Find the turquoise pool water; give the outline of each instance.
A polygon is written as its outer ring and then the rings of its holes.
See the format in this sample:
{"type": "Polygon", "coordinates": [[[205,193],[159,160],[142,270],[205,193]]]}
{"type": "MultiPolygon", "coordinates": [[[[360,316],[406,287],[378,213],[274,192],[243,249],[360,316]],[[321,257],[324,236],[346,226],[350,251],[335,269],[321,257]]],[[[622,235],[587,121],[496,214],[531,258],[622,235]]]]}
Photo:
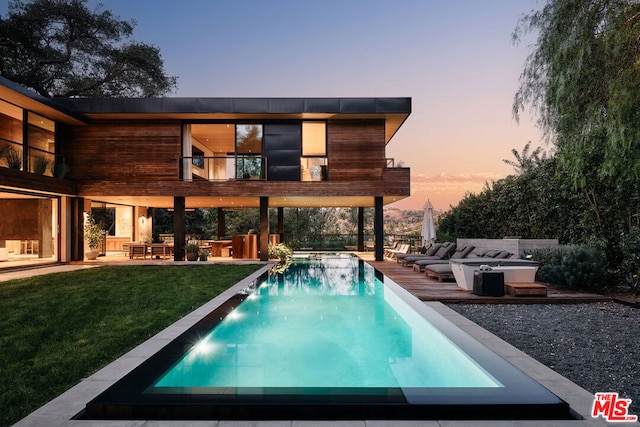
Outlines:
{"type": "Polygon", "coordinates": [[[199,321],[87,404],[79,418],[125,420],[331,420],[524,419],[572,419],[570,408],[566,403],[363,261],[349,255],[311,256],[298,259],[283,275],[257,274],[239,284],[199,321]]]}
{"type": "Polygon", "coordinates": [[[199,341],[167,372],[154,384],[154,388],[173,387],[284,387],[307,388],[330,387],[373,388],[438,387],[502,387],[500,383],[430,323],[419,315],[376,277],[373,268],[349,256],[337,256],[316,260],[299,261],[289,268],[283,276],[273,276],[264,282],[210,332],[199,341]]]}

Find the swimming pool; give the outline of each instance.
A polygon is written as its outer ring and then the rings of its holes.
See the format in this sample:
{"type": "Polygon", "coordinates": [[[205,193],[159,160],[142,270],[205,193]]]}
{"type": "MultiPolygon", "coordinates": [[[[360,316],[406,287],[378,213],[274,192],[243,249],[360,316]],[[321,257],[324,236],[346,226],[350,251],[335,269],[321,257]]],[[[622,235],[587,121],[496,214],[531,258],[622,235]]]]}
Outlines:
{"type": "Polygon", "coordinates": [[[263,276],[248,288],[235,295],[196,325],[87,405],[86,418],[145,419],[542,419],[570,419],[569,405],[417,300],[392,281],[355,257],[344,255],[299,258],[283,275],[263,276]]]}

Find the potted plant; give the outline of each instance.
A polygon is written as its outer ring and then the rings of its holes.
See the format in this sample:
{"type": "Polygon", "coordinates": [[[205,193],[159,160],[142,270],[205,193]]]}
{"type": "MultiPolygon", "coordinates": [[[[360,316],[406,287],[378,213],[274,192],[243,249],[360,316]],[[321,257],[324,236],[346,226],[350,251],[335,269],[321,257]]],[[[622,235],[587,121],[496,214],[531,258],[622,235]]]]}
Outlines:
{"type": "Polygon", "coordinates": [[[52,165],[52,161],[43,154],[39,154],[33,157],[33,172],[42,175],[46,174],[48,170],[52,165]]]}
{"type": "Polygon", "coordinates": [[[4,157],[8,167],[12,169],[21,169],[22,165],[22,158],[21,154],[16,148],[11,147],[4,153],[4,157]]]}
{"type": "Polygon", "coordinates": [[[199,251],[199,245],[196,243],[190,242],[192,243],[188,243],[185,247],[185,256],[188,262],[189,261],[195,261],[198,259],[199,251]]]}
{"type": "Polygon", "coordinates": [[[93,215],[89,214],[87,217],[84,228],[85,240],[87,241],[89,248],[85,253],[86,258],[90,260],[95,260],[98,255],[98,248],[100,244],[104,239],[106,237],[107,231],[103,229],[101,225],[96,223],[93,215]]]}

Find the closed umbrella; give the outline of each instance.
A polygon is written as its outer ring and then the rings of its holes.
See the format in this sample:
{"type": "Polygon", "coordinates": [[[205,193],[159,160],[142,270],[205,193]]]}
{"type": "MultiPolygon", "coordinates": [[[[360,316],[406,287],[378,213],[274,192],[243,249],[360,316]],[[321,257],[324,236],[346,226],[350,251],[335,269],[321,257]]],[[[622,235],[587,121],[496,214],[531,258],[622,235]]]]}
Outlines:
{"type": "Polygon", "coordinates": [[[436,238],[435,223],[433,211],[433,207],[429,199],[424,206],[424,214],[422,228],[421,232],[422,236],[422,246],[428,247],[432,245],[436,238]]]}

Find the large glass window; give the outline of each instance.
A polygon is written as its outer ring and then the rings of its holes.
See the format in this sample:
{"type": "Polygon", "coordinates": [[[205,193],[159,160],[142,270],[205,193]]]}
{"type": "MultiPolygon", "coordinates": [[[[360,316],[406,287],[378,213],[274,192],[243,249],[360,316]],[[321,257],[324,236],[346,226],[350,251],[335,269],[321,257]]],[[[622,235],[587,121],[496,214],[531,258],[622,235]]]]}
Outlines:
{"type": "Polygon", "coordinates": [[[322,181],[327,179],[327,165],[326,122],[302,122],[302,146],[301,169],[301,181],[322,181]]]}
{"type": "Polygon", "coordinates": [[[58,197],[39,196],[27,194],[0,192],[0,253],[0,261],[9,261],[8,263],[0,262],[0,268],[12,266],[23,266],[45,262],[58,261],[59,211],[59,201],[58,197]]]}
{"type": "Polygon", "coordinates": [[[302,122],[302,152],[303,156],[326,156],[326,122],[302,122]]]}
{"type": "Polygon", "coordinates": [[[25,141],[23,122],[23,114],[24,110],[4,101],[0,101],[0,166],[52,176],[54,172],[55,158],[55,121],[31,112],[27,112],[27,136],[25,141]],[[28,164],[22,164],[27,160],[28,164]],[[28,159],[24,159],[27,154],[28,159]]]}
{"type": "Polygon", "coordinates": [[[219,180],[242,179],[265,179],[265,162],[262,156],[263,124],[207,123],[184,124],[183,134],[184,178],[190,180],[196,179],[219,180]]]}
{"type": "Polygon", "coordinates": [[[236,154],[260,154],[262,151],[262,145],[263,129],[261,124],[238,124],[236,127],[236,154]]]}
{"type": "Polygon", "coordinates": [[[264,171],[263,158],[259,156],[262,152],[263,126],[260,124],[238,124],[236,127],[236,179],[264,179],[264,171]]]}
{"type": "Polygon", "coordinates": [[[39,115],[29,112],[28,119],[29,171],[36,173],[52,176],[55,159],[55,122],[39,115]]]}
{"type": "Polygon", "coordinates": [[[0,166],[16,169],[22,169],[23,135],[23,111],[22,109],[4,101],[0,101],[0,166]]]}

